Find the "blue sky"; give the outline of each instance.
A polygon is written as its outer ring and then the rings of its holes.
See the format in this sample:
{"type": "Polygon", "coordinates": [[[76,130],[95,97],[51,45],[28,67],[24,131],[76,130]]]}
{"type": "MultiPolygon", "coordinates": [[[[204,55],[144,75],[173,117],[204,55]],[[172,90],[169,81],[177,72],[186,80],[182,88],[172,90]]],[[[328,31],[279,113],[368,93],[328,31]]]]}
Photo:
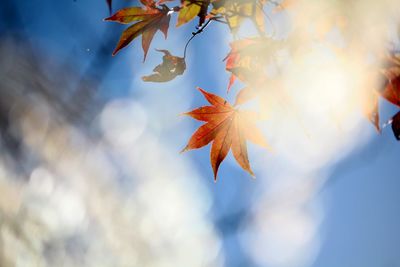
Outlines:
{"type": "MultiPolygon", "coordinates": [[[[250,158],[256,172],[261,174],[254,180],[237,166],[231,156],[222,164],[217,184],[213,182],[209,158],[209,147],[179,155],[179,151],[199,124],[190,119],[177,115],[182,112],[205,104],[205,100],[195,89],[196,85],[224,96],[229,76],[225,71],[223,59],[229,50],[228,42],[230,38],[224,26],[216,23],[209,26],[205,32],[197,36],[189,46],[186,73],[175,80],[164,84],[143,83],[140,76],[151,73],[152,68],[160,62],[161,56],[154,48],[167,49],[176,55],[182,55],[184,45],[194,28],[194,23],[175,29],[172,21],[168,39],[164,40],[161,34],[157,34],[150,48],[147,60],[143,64],[140,40],[136,40],[111,60],[112,64],[101,79],[98,97],[109,103],[113,101],[133,101],[146,109],[146,127],[157,133],[157,139],[173,158],[178,158],[196,173],[196,182],[211,199],[211,206],[206,215],[222,244],[223,266],[231,267],[282,266],[298,266],[294,263],[285,265],[259,262],[259,257],[248,251],[253,248],[245,230],[252,221],[266,193],[269,181],[280,177],[277,173],[285,172],[289,167],[261,149],[250,145],[249,150],[250,158]],[[266,171],[270,162],[277,164],[266,171]]],[[[318,171],[323,182],[315,188],[310,200],[309,207],[316,233],[309,248],[310,260],[304,260],[306,267],[350,267],[354,266],[373,267],[379,266],[386,267],[400,265],[398,250],[400,242],[400,197],[399,146],[388,127],[381,135],[376,134],[366,119],[361,125],[365,141],[339,156],[330,163],[323,166],[318,171]]],[[[68,62],[80,73],[84,74],[102,43],[110,55],[124,26],[101,21],[108,16],[105,1],[93,0],[43,1],[33,0],[29,1],[16,1],[23,28],[14,28],[14,32],[22,32],[25,39],[35,47],[47,53],[57,62],[68,62]],[[105,44],[103,38],[104,34],[111,36],[105,44]]],[[[382,109],[383,118],[388,118],[397,110],[386,103],[382,109]]],[[[114,10],[126,6],[130,2],[114,0],[114,10]]],[[[135,181],[135,173],[127,173],[131,178],[135,181]]],[[[227,99],[232,100],[235,94],[228,94],[227,99]]],[[[274,135],[274,129],[269,129],[269,135],[274,135]]],[[[240,88],[238,84],[233,89],[234,93],[240,88]]],[[[200,194],[194,190],[195,198],[200,194]]],[[[186,183],[191,182],[188,176],[186,183]]]]}

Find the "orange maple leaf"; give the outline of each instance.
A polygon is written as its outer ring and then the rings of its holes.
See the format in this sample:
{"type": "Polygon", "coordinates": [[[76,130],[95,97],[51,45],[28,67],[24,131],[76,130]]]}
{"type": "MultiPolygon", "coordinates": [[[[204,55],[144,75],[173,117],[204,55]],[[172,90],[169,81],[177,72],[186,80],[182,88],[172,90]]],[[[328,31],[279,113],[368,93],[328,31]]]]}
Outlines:
{"type": "Polygon", "coordinates": [[[184,114],[190,116],[195,119],[207,122],[197,129],[182,152],[193,149],[198,149],[212,142],[210,158],[214,174],[214,180],[216,180],[218,171],[220,165],[227,155],[230,150],[238,164],[247,172],[254,176],[249,163],[246,141],[248,140],[263,147],[268,147],[268,146],[260,130],[256,127],[255,123],[256,113],[249,111],[240,111],[223,99],[223,98],[208,92],[200,88],[198,89],[212,106],[206,106],[200,107],[184,114]]]}
{"type": "Polygon", "coordinates": [[[170,19],[170,10],[165,4],[158,7],[154,1],[150,0],[140,0],[144,7],[131,7],[122,9],[118,11],[113,15],[105,19],[107,21],[114,21],[123,24],[127,24],[138,21],[129,27],[123,32],[117,45],[113,53],[114,56],[118,51],[126,46],[141,34],[142,36],[142,46],[144,53],[144,61],[145,59],[151,42],[157,30],[160,30],[164,35],[166,39],[167,37],[170,19]]]}

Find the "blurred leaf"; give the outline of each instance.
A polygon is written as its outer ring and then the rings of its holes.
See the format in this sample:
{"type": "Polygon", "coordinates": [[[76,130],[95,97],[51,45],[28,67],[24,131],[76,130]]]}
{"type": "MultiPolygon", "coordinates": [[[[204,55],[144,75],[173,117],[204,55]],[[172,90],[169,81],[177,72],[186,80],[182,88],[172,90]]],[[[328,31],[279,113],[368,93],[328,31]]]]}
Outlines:
{"type": "Polygon", "coordinates": [[[217,0],[213,2],[214,9],[210,12],[210,16],[215,16],[220,15],[224,17],[232,33],[234,34],[238,31],[240,27],[242,22],[246,19],[251,19],[256,27],[260,35],[265,35],[265,31],[264,14],[263,8],[265,1],[261,0],[217,0]]]}
{"type": "Polygon", "coordinates": [[[381,132],[380,124],[379,107],[379,95],[375,90],[371,90],[371,92],[369,96],[369,99],[366,99],[366,100],[363,107],[365,116],[367,117],[369,121],[373,124],[378,132],[381,132]]]}
{"type": "Polygon", "coordinates": [[[259,87],[265,84],[266,79],[265,66],[271,61],[272,55],[281,48],[281,43],[264,37],[257,37],[255,38],[248,38],[235,41],[230,44],[231,50],[225,58],[227,71],[231,72],[231,77],[228,86],[228,93],[236,78],[237,78],[243,82],[247,83],[253,87],[259,87]]]}
{"type": "MultiPolygon", "coordinates": [[[[384,81],[383,85],[377,90],[372,90],[364,106],[364,112],[369,120],[373,123],[376,129],[380,132],[379,109],[379,95],[385,99],[396,106],[400,107],[400,54],[390,53],[384,56],[383,61],[383,67],[381,70],[381,75],[384,81]]],[[[392,128],[394,133],[397,139],[399,136],[399,114],[397,114],[393,117],[392,124],[392,128]]]]}
{"type": "Polygon", "coordinates": [[[289,8],[293,7],[297,0],[285,0],[281,1],[278,5],[277,3],[276,6],[273,10],[274,13],[282,11],[289,8]]]}
{"type": "Polygon", "coordinates": [[[251,87],[245,87],[239,91],[236,97],[235,103],[234,106],[240,105],[245,103],[253,99],[257,96],[257,94],[256,90],[251,87]]]}
{"type": "Polygon", "coordinates": [[[380,90],[381,95],[387,100],[396,106],[400,107],[400,54],[390,54],[385,58],[384,67],[382,72],[386,79],[386,83],[382,90],[380,90]]]}

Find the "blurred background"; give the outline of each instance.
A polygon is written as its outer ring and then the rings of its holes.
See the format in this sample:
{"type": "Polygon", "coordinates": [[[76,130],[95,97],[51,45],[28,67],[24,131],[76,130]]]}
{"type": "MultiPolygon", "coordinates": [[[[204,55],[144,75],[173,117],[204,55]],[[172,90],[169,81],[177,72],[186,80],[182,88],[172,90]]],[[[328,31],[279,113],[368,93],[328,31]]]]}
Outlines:
{"type": "MultiPolygon", "coordinates": [[[[185,74],[165,84],[145,83],[140,79],[161,62],[161,55],[153,49],[169,49],[173,55],[182,56],[185,43],[195,28],[195,21],[176,29],[172,20],[168,39],[157,33],[145,63],[139,39],[114,57],[110,56],[124,26],[102,21],[109,15],[106,1],[97,0],[29,1],[1,0],[0,8],[0,267],[24,266],[165,267],[225,266],[230,267],[354,267],[400,267],[398,248],[400,244],[400,173],[399,169],[400,147],[388,128],[380,136],[362,114],[353,111],[338,125],[321,113],[328,110],[335,118],[342,115],[346,93],[335,86],[351,91],[352,86],[340,65],[326,58],[332,68],[328,76],[314,65],[330,54],[319,42],[301,61],[304,67],[300,73],[287,65],[288,87],[295,99],[306,130],[299,130],[298,119],[293,119],[293,113],[277,106],[270,119],[260,125],[274,149],[274,154],[249,144],[250,161],[257,176],[255,180],[238,167],[230,155],[221,166],[218,182],[214,183],[209,160],[209,148],[179,154],[189,137],[200,124],[178,114],[207,103],[194,88],[198,86],[232,100],[242,84],[234,84],[233,93],[225,95],[229,77],[222,60],[230,50],[228,43],[233,40],[224,24],[213,23],[189,45],[185,74]],[[326,94],[323,87],[339,93],[326,94]],[[318,102],[307,97],[318,94],[318,102]]],[[[278,39],[284,39],[298,21],[309,22],[314,14],[333,6],[343,8],[364,27],[353,30],[363,33],[363,41],[385,28],[394,41],[398,39],[397,25],[399,14],[396,1],[355,1],[350,8],[341,1],[326,1],[329,5],[305,10],[304,16],[291,16],[290,12],[273,12],[274,5],[266,4],[266,10],[278,39]]],[[[396,112],[396,108],[383,102],[381,115],[383,122],[396,112]]],[[[327,32],[326,39],[346,46],[336,28],[327,32]]],[[[114,0],[113,9],[136,5],[138,1],[114,0]]],[[[256,31],[245,23],[242,34],[252,34],[256,31]]]]}

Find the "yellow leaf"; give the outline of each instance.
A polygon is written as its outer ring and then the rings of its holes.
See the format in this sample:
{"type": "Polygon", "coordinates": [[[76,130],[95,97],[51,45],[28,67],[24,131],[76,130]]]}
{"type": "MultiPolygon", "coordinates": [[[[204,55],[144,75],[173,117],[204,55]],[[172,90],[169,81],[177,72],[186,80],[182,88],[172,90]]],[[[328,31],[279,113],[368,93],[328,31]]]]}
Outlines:
{"type": "Polygon", "coordinates": [[[185,1],[183,5],[183,6],[179,12],[177,25],[176,26],[178,27],[182,25],[187,23],[195,18],[199,13],[201,9],[201,5],[200,5],[196,2],[189,1],[185,1]]]}

